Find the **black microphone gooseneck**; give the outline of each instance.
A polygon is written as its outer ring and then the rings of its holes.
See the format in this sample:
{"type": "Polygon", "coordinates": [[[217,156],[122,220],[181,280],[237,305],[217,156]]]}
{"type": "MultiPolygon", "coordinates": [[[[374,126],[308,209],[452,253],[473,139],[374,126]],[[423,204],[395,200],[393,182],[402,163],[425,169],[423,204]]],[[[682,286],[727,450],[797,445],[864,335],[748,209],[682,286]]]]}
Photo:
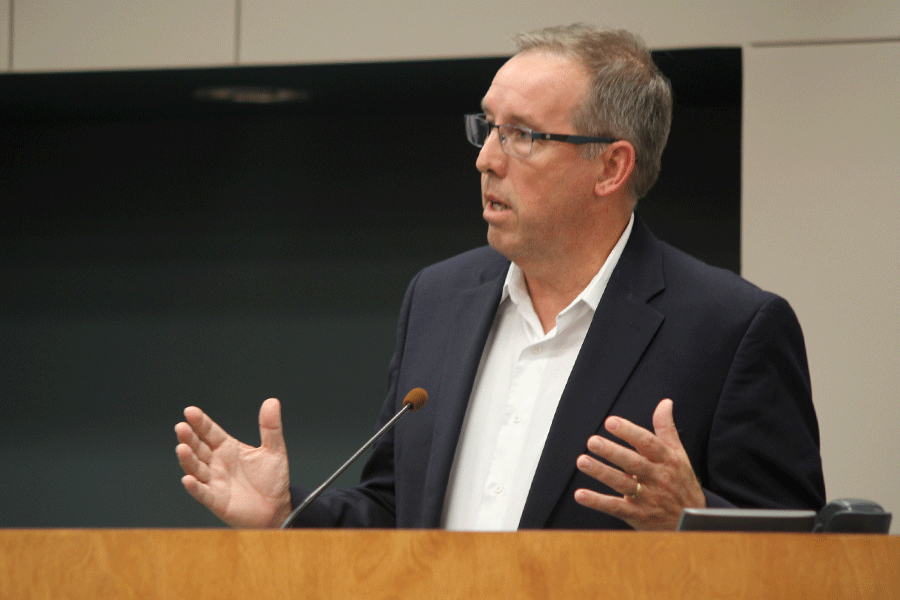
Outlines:
{"type": "Polygon", "coordinates": [[[280,529],[286,529],[293,523],[301,512],[310,504],[342,473],[363,453],[386,432],[393,427],[400,418],[408,412],[413,412],[420,409],[428,400],[428,393],[423,388],[414,388],[404,397],[403,407],[370,439],[361,447],[335,472],[324,482],[304,499],[302,503],[295,509],[291,513],[282,524],[280,529]]]}

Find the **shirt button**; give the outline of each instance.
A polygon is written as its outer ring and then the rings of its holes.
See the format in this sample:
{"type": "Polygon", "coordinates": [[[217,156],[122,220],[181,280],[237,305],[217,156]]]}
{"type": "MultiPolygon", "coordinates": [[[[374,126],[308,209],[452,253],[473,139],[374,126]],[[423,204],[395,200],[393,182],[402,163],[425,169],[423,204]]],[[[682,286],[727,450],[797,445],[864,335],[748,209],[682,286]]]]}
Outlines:
{"type": "Polygon", "coordinates": [[[513,419],[514,423],[519,423],[523,420],[522,419],[521,415],[517,413],[517,414],[514,415],[513,419]]]}
{"type": "Polygon", "coordinates": [[[537,345],[532,348],[533,355],[534,354],[536,355],[541,353],[542,351],[542,347],[541,345],[537,345]]]}

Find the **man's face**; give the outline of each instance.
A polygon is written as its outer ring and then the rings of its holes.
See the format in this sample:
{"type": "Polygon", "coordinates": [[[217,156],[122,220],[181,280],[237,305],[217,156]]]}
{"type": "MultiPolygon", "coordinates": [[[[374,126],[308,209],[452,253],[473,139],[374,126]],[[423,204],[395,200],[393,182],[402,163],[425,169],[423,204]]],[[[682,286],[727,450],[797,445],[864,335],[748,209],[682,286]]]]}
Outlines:
{"type": "MultiPolygon", "coordinates": [[[[596,198],[594,191],[600,161],[582,159],[577,146],[565,143],[535,140],[531,155],[524,159],[504,154],[495,129],[486,141],[475,164],[481,173],[483,216],[488,224],[488,243],[527,272],[530,265],[555,264],[578,256],[577,247],[588,242],[584,238],[590,233],[591,219],[586,209],[596,198]]],[[[571,117],[587,95],[588,79],[586,72],[572,59],[544,52],[531,51],[514,56],[498,71],[482,103],[487,119],[496,124],[514,124],[547,133],[575,134],[571,117]]]]}

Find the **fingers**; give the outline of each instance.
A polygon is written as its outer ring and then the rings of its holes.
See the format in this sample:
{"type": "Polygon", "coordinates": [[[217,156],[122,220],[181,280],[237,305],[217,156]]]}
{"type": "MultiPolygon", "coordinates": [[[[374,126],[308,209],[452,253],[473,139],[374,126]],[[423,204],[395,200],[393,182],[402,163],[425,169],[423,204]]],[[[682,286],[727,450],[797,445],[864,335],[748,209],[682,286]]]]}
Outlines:
{"type": "Polygon", "coordinates": [[[214,499],[208,486],[200,483],[197,479],[190,475],[185,475],[181,480],[184,488],[192,497],[203,505],[209,508],[212,508],[214,499]]]}
{"type": "Polygon", "coordinates": [[[187,422],[180,422],[175,427],[175,431],[179,442],[187,446],[196,456],[200,460],[206,463],[210,462],[212,452],[208,445],[202,442],[193,429],[187,422]]]}
{"type": "Polygon", "coordinates": [[[184,410],[184,415],[187,422],[202,442],[208,445],[211,449],[215,449],[230,437],[225,431],[200,409],[191,405],[184,410]]]}
{"type": "MultiPolygon", "coordinates": [[[[643,481],[651,481],[659,477],[661,467],[666,471],[673,465],[689,461],[680,440],[673,418],[673,401],[665,398],[657,406],[652,417],[654,429],[653,433],[629,421],[615,416],[609,417],[605,423],[607,430],[630,446],[629,448],[598,436],[592,436],[588,441],[587,447],[594,454],[620,468],[627,477],[634,476],[643,481]]],[[[593,471],[601,475],[605,478],[596,477],[614,489],[626,495],[632,494],[632,483],[611,473],[617,469],[593,467],[593,471]]]]}
{"type": "Polygon", "coordinates": [[[632,520],[640,513],[626,498],[612,496],[601,494],[591,490],[583,489],[578,489],[575,493],[575,501],[586,507],[614,516],[627,522],[637,529],[641,528],[632,520]]]}
{"type": "Polygon", "coordinates": [[[609,417],[606,421],[605,426],[608,431],[634,448],[636,452],[618,453],[621,460],[627,460],[626,464],[620,464],[617,460],[612,460],[630,473],[636,473],[639,466],[648,460],[652,462],[663,462],[668,458],[671,448],[653,433],[624,419],[617,417],[609,417]]]}
{"type": "Polygon", "coordinates": [[[175,427],[175,433],[180,443],[176,447],[176,454],[180,465],[186,475],[182,479],[182,483],[189,493],[202,502],[199,497],[210,494],[205,484],[209,483],[212,478],[212,471],[209,465],[213,458],[213,452],[212,443],[218,448],[229,436],[201,410],[196,407],[187,407],[184,412],[186,422],[180,422],[175,427]]]}
{"type": "Polygon", "coordinates": [[[183,442],[176,447],[176,452],[180,465],[185,473],[181,480],[184,488],[193,498],[212,510],[214,498],[208,484],[212,476],[212,472],[208,465],[199,461],[192,448],[183,442]]]}
{"type": "Polygon", "coordinates": [[[653,414],[653,426],[657,437],[672,449],[676,449],[683,448],[674,422],[673,411],[673,402],[669,399],[664,399],[658,405],[653,414]]]}
{"type": "Polygon", "coordinates": [[[280,404],[278,400],[274,398],[269,398],[262,404],[259,414],[259,421],[261,444],[262,447],[274,452],[285,453],[285,446],[281,418],[280,404]]]}
{"type": "Polygon", "coordinates": [[[197,455],[189,445],[183,443],[176,446],[176,453],[180,465],[186,474],[191,476],[203,483],[207,483],[210,481],[212,474],[208,464],[198,459],[197,455]]]}
{"type": "Polygon", "coordinates": [[[632,448],[598,436],[592,436],[588,441],[588,450],[610,464],[584,454],[577,459],[577,468],[622,495],[620,496],[602,494],[586,489],[578,489],[575,494],[575,500],[585,506],[610,514],[623,520],[636,529],[674,529],[683,508],[705,506],[705,497],[678,435],[673,418],[673,403],[667,399],[658,404],[653,415],[653,433],[619,417],[609,417],[605,423],[607,430],[632,448]]]}
{"type": "MultiPolygon", "coordinates": [[[[579,470],[616,491],[624,496],[632,495],[636,492],[637,486],[637,482],[634,477],[621,470],[608,465],[587,455],[581,455],[577,460],[577,466],[579,470]]],[[[589,449],[593,444],[595,438],[591,438],[589,445],[589,449]]],[[[591,449],[591,451],[597,454],[596,450],[591,449]]]]}

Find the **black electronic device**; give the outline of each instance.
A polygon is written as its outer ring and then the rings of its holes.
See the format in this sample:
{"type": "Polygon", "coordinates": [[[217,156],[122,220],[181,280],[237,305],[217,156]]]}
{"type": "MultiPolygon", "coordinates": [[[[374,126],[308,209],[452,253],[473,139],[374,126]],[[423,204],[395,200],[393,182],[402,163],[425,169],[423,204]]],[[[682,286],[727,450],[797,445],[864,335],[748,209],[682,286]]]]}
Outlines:
{"type": "Polygon", "coordinates": [[[815,511],[809,510],[750,509],[732,508],[716,508],[694,509],[688,508],[683,510],[678,527],[679,531],[785,532],[811,532],[817,515],[815,511]]]}
{"type": "Polygon", "coordinates": [[[830,501],[818,514],[812,531],[817,532],[866,533],[888,533],[890,526],[892,514],[884,511],[882,507],[874,501],[855,498],[847,498],[830,501]]]}

